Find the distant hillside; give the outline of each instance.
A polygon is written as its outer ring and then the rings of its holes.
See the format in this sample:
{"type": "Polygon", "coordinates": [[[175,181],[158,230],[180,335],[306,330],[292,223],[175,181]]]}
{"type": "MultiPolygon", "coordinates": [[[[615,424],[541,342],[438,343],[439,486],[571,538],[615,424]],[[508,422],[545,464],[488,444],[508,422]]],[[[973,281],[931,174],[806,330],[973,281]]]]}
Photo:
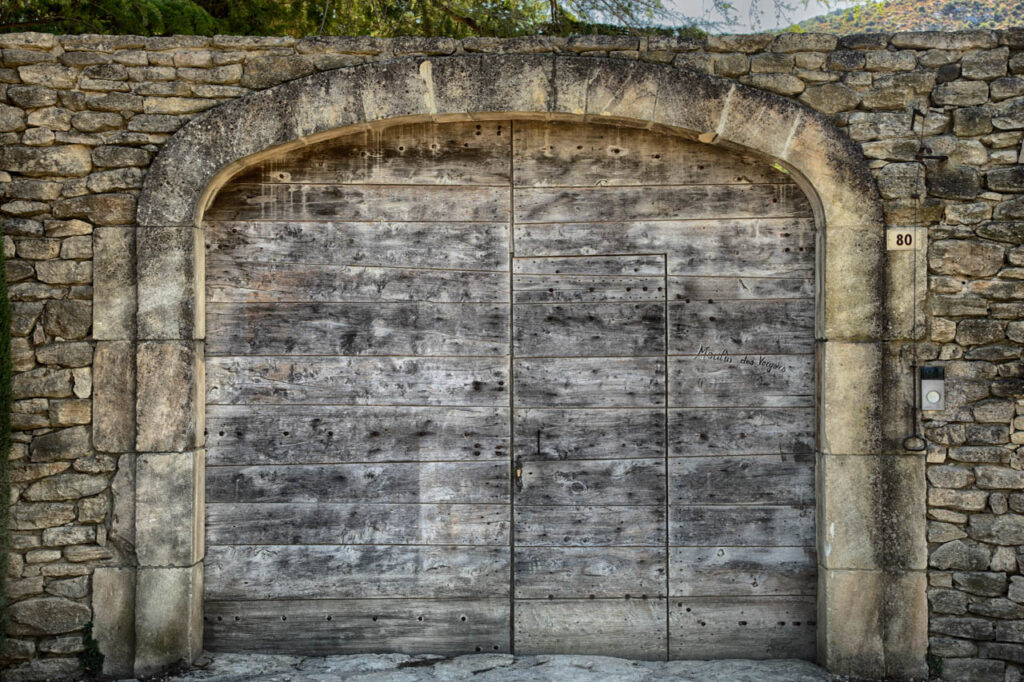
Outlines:
{"type": "Polygon", "coordinates": [[[1024,2],[1017,0],[883,0],[876,2],[870,1],[852,8],[838,10],[797,24],[788,30],[841,34],[868,32],[888,32],[934,30],[959,30],[983,28],[998,29],[1024,25],[1024,2]]]}

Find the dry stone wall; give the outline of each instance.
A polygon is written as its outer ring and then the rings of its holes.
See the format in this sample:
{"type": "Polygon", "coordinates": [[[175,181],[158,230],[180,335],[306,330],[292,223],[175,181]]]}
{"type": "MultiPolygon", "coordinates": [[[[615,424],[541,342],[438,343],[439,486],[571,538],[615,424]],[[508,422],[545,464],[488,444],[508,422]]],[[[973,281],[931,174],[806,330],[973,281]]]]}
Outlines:
{"type": "Polygon", "coordinates": [[[889,226],[928,226],[927,297],[922,293],[918,358],[946,365],[949,409],[923,424],[928,443],[930,654],[934,670],[949,680],[1017,680],[1024,676],[1024,580],[1017,548],[1024,549],[1024,148],[1024,30],[1001,32],[875,34],[845,37],[802,34],[709,37],[705,40],[590,36],[577,38],[431,39],[66,36],[26,33],[0,35],[0,216],[14,316],[13,552],[9,567],[11,599],[8,643],[0,658],[10,680],[53,677],[76,672],[85,624],[93,622],[112,674],[132,673],[135,499],[160,492],[136,486],[134,368],[134,223],[136,198],[148,165],[163,143],[191,117],[220,103],[310,73],[375,60],[460,53],[562,53],[660,62],[703,71],[792,98],[831,117],[863,150],[875,173],[889,226]]]}

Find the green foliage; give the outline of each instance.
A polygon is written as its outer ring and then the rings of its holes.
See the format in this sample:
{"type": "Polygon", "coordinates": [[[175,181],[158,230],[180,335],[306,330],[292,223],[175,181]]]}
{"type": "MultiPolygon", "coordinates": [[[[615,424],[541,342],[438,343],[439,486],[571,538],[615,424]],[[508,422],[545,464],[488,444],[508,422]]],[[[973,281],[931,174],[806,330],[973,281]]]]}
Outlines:
{"type": "Polygon", "coordinates": [[[100,651],[98,643],[92,636],[93,624],[90,622],[85,625],[83,636],[83,649],[78,655],[79,664],[86,677],[93,678],[99,677],[102,673],[104,658],[104,654],[100,651]]]}
{"type": "Polygon", "coordinates": [[[10,416],[12,405],[11,382],[13,368],[12,363],[10,338],[11,316],[5,273],[4,256],[0,250],[0,649],[2,649],[6,630],[5,615],[7,611],[7,577],[8,555],[10,544],[9,530],[10,524],[10,482],[9,459],[11,424],[10,416]]]}
{"type": "Polygon", "coordinates": [[[663,27],[684,19],[667,8],[662,0],[0,0],[0,31],[33,30],[57,33],[95,33],[152,35],[192,34],[273,35],[362,35],[389,37],[406,35],[465,37],[472,36],[567,35],[577,33],[619,34],[645,32],[676,34],[694,31],[695,23],[684,21],[684,29],[663,27]]]}
{"type": "Polygon", "coordinates": [[[889,32],[935,30],[951,31],[983,28],[1002,29],[1024,25],[1024,3],[1014,0],[891,0],[873,1],[869,0],[851,8],[839,10],[807,20],[791,28],[811,32],[827,32],[841,35],[865,32],[889,32]]]}

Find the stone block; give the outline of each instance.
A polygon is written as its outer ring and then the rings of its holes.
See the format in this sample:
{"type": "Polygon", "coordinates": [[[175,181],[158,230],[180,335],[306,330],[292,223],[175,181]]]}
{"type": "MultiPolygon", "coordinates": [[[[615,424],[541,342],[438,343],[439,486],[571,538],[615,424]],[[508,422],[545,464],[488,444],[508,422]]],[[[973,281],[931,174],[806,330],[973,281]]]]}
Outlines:
{"type": "Polygon", "coordinates": [[[830,83],[819,86],[808,87],[801,96],[800,100],[812,108],[825,114],[831,115],[843,111],[848,111],[857,107],[861,100],[861,95],[856,91],[840,83],[830,83]]]}
{"type": "Polygon", "coordinates": [[[91,609],[87,606],[64,598],[40,597],[20,601],[8,606],[8,615],[12,623],[12,630],[17,634],[53,635],[76,631],[85,625],[91,619],[91,609]]]}
{"type": "Polygon", "coordinates": [[[97,340],[125,340],[133,338],[135,333],[136,289],[134,266],[136,228],[126,227],[101,227],[93,232],[93,279],[94,283],[93,300],[93,337],[97,340]]]}
{"type": "Polygon", "coordinates": [[[118,467],[111,484],[111,511],[110,536],[132,546],[135,544],[135,510],[136,476],[135,472],[136,454],[123,454],[118,457],[118,467]]]}
{"type": "Polygon", "coordinates": [[[199,284],[203,274],[197,270],[202,261],[202,231],[191,227],[145,227],[137,230],[138,322],[138,334],[141,339],[184,339],[203,338],[203,297],[199,284]]]}
{"type": "Polygon", "coordinates": [[[964,55],[961,62],[961,71],[963,78],[978,80],[990,80],[1007,75],[1007,64],[1009,57],[1009,48],[1004,47],[993,49],[970,52],[964,55]]]}
{"type": "Polygon", "coordinates": [[[134,652],[135,618],[134,603],[136,588],[136,569],[124,568],[98,568],[93,572],[92,585],[93,636],[97,640],[101,652],[104,656],[103,674],[121,678],[131,677],[134,672],[134,652]]]}
{"type": "Polygon", "coordinates": [[[101,341],[96,344],[94,364],[93,431],[94,448],[102,452],[126,452],[133,449],[136,431],[135,416],[135,355],[130,341],[101,341]]]}
{"type": "Polygon", "coordinates": [[[204,475],[204,452],[193,452],[158,454],[140,454],[137,459],[136,474],[136,552],[140,566],[191,566],[202,559],[203,547],[203,522],[204,502],[202,498],[202,479],[204,475]]]}
{"type": "Polygon", "coordinates": [[[927,190],[930,195],[941,198],[970,200],[975,198],[981,193],[982,175],[977,169],[969,166],[948,162],[928,167],[926,175],[927,190]]]}
{"type": "Polygon", "coordinates": [[[82,145],[65,145],[50,147],[37,147],[10,145],[2,145],[0,149],[0,167],[12,172],[17,172],[30,177],[45,177],[50,176],[79,177],[87,175],[92,168],[90,147],[82,145]]]}
{"type": "Polygon", "coordinates": [[[137,575],[135,606],[135,631],[136,651],[134,669],[136,677],[154,674],[177,663],[191,664],[201,653],[202,631],[202,564],[187,568],[140,568],[137,575]]]}
{"type": "Polygon", "coordinates": [[[947,682],[1005,682],[1005,669],[1006,665],[1005,661],[965,658],[945,658],[942,663],[942,678],[947,682]]]}
{"type": "Polygon", "coordinates": [[[988,277],[994,275],[1002,268],[1005,255],[1005,248],[997,244],[972,240],[939,240],[929,244],[929,265],[932,271],[939,274],[979,277],[988,277]]]}
{"type": "Polygon", "coordinates": [[[130,194],[110,193],[112,194],[94,194],[59,200],[54,204],[53,213],[55,218],[79,218],[101,226],[128,225],[135,221],[136,198],[130,194]]]}
{"type": "Polygon", "coordinates": [[[201,344],[177,341],[149,341],[138,344],[136,369],[138,394],[136,398],[137,431],[136,444],[137,450],[143,452],[168,452],[192,450],[201,442],[204,392],[202,385],[203,362],[201,344]]]}
{"type": "Polygon", "coordinates": [[[931,95],[933,103],[939,106],[954,106],[961,107],[985,104],[989,98],[989,89],[987,83],[980,81],[954,81],[937,85],[931,95]]]}
{"type": "Polygon", "coordinates": [[[870,455],[852,456],[823,455],[819,461],[819,517],[821,526],[819,554],[821,565],[828,569],[887,570],[925,569],[928,562],[926,535],[924,458],[919,456],[870,455]],[[871,493],[883,487],[888,491],[881,499],[871,493]]]}
{"type": "Polygon", "coordinates": [[[825,285],[819,293],[822,309],[820,314],[822,323],[817,336],[838,341],[868,341],[880,339],[883,335],[884,303],[882,296],[885,284],[884,257],[884,231],[873,226],[855,227],[830,226],[826,228],[823,241],[825,252],[824,279],[825,285]],[[860,291],[860,295],[852,297],[848,294],[852,291],[860,291]]]}

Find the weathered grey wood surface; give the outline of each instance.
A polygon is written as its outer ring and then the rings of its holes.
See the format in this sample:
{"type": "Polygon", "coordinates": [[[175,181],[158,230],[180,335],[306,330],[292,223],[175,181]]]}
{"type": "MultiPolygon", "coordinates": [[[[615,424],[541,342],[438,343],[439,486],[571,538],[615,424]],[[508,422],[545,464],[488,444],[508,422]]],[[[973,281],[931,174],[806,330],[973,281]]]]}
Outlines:
{"type": "Polygon", "coordinates": [[[663,660],[666,655],[666,635],[665,600],[656,598],[637,599],[584,600],[515,600],[515,648],[517,653],[527,655],[544,653],[557,654],[569,653],[613,656],[638,659],[663,660]]]}
{"type": "Polygon", "coordinates": [[[495,121],[405,125],[346,136],[265,160],[225,186],[207,213],[207,647],[321,654],[379,650],[448,653],[511,650],[509,616],[514,602],[516,652],[596,653],[639,657],[814,656],[814,629],[804,616],[815,595],[813,322],[815,233],[810,204],[793,182],[762,159],[638,129],[560,123],[495,121]]]}
{"type": "Polygon", "coordinates": [[[207,599],[204,605],[204,628],[205,646],[211,650],[304,655],[329,655],[367,652],[452,655],[470,652],[506,652],[510,650],[508,600],[492,598],[479,600],[389,599],[219,601],[207,599]]]}
{"type": "Polygon", "coordinates": [[[398,504],[308,502],[268,503],[208,503],[206,519],[206,538],[213,545],[320,545],[341,544],[480,545],[508,547],[511,521],[508,503],[503,500],[494,504],[421,503],[398,504]]]}
{"type": "Polygon", "coordinates": [[[670,585],[671,595],[683,597],[698,596],[718,597],[725,596],[813,596],[816,592],[816,569],[814,548],[808,547],[677,547],[669,549],[670,585]]]}
{"type": "Polygon", "coordinates": [[[664,547],[517,547],[515,551],[515,597],[522,599],[610,598],[665,597],[666,554],[664,547]]]}
{"type": "MultiPolygon", "coordinates": [[[[207,308],[207,320],[210,327],[206,343],[206,355],[406,355],[411,356],[508,355],[509,304],[393,303],[378,303],[212,304],[207,308]]],[[[611,325],[624,322],[609,315],[611,325]]]]}
{"type": "Polygon", "coordinates": [[[206,465],[303,464],[398,461],[451,461],[508,460],[510,443],[508,407],[484,408],[447,408],[379,406],[341,407],[303,404],[299,405],[207,405],[206,465]]]}
{"type": "Polygon", "coordinates": [[[501,357],[354,357],[237,356],[207,358],[207,399],[209,404],[303,404],[491,406],[495,407],[507,405],[508,361],[501,357]]]}
{"type": "Polygon", "coordinates": [[[290,503],[340,502],[442,503],[453,502],[492,504],[501,503],[507,499],[508,461],[488,462],[435,462],[305,465],[220,466],[207,468],[207,500],[211,502],[267,502],[290,503]]]}
{"type": "Polygon", "coordinates": [[[725,600],[718,598],[671,600],[669,616],[670,657],[684,659],[727,658],[763,659],[768,658],[794,658],[814,660],[816,651],[816,600],[812,597],[767,597],[746,599],[732,598],[725,600]]]}

